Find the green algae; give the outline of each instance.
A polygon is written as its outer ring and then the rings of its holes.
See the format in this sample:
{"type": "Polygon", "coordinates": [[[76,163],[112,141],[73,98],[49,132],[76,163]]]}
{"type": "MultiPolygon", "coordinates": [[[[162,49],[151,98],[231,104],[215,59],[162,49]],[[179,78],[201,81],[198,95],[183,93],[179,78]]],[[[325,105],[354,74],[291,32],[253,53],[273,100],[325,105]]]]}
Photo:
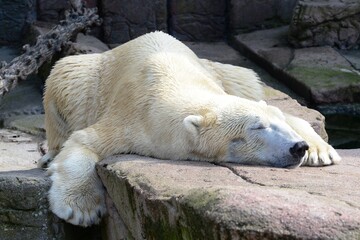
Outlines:
{"type": "Polygon", "coordinates": [[[301,82],[302,82],[311,89],[313,88],[318,89],[335,89],[339,87],[344,87],[348,86],[349,87],[360,84],[360,75],[353,71],[347,69],[333,68],[333,69],[317,67],[293,66],[286,71],[293,76],[301,82]]]}

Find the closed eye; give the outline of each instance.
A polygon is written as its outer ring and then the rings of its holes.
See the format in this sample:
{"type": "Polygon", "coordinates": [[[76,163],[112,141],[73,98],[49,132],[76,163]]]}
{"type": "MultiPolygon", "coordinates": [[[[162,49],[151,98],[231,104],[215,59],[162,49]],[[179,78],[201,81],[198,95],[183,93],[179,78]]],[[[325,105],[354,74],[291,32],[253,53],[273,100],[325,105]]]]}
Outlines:
{"type": "Polygon", "coordinates": [[[261,124],[257,124],[257,125],[252,127],[252,128],[249,129],[253,130],[261,130],[266,129],[270,127],[269,125],[261,124]]]}

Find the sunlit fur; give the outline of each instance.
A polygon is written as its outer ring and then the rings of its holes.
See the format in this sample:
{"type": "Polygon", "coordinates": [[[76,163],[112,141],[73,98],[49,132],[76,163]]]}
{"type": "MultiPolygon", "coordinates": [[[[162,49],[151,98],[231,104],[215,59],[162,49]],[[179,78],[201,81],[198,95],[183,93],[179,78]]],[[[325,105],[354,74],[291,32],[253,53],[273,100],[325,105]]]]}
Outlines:
{"type": "Polygon", "coordinates": [[[183,159],[220,162],[224,161],[281,167],[296,167],[303,162],[309,165],[328,165],[341,160],[334,149],[321,139],[306,121],[282,113],[279,109],[269,106],[259,100],[263,99],[263,87],[256,74],[252,70],[198,58],[188,47],[165,33],[157,32],[145,35],[102,54],[92,54],[67,57],[57,62],[46,82],[46,89],[44,98],[46,131],[50,152],[39,161],[40,166],[48,165],[53,183],[49,193],[50,208],[55,214],[71,223],[83,226],[88,226],[98,222],[105,211],[103,189],[94,167],[96,162],[108,156],[118,153],[132,153],[166,159],[183,159]],[[295,143],[305,140],[310,147],[304,158],[298,159],[291,156],[289,150],[295,143]]]}

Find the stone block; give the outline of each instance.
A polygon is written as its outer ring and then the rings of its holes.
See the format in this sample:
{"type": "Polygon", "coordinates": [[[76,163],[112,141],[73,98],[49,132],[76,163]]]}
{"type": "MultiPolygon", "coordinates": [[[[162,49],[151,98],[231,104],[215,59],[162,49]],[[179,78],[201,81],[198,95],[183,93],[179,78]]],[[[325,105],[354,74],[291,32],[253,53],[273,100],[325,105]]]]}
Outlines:
{"type": "Polygon", "coordinates": [[[0,21],[1,25],[0,32],[0,42],[7,43],[15,43],[20,41],[23,33],[24,33],[29,25],[36,20],[36,0],[26,0],[28,1],[20,0],[2,0],[0,4],[0,21]]]}
{"type": "Polygon", "coordinates": [[[339,151],[344,160],[338,165],[318,168],[304,167],[289,170],[265,167],[245,166],[234,164],[214,164],[205,162],[160,160],[132,155],[123,155],[110,157],[100,163],[96,168],[118,212],[109,221],[119,235],[115,235],[107,239],[266,239],[358,239],[360,235],[360,196],[356,185],[359,178],[359,150],[339,151]]]}
{"type": "Polygon", "coordinates": [[[253,30],[275,27],[289,23],[291,19],[294,7],[295,7],[297,0],[287,0],[283,1],[275,0],[229,0],[229,28],[232,33],[246,32],[253,30]]]}
{"type": "Polygon", "coordinates": [[[170,33],[179,39],[182,40],[212,41],[226,38],[226,0],[214,0],[210,1],[204,0],[199,0],[195,1],[189,0],[169,0],[170,33]]]}
{"type": "Polygon", "coordinates": [[[50,186],[51,182],[45,170],[36,168],[36,161],[41,157],[38,151],[38,142],[43,141],[37,136],[30,135],[22,132],[0,128],[0,231],[0,240],[33,240],[56,240],[75,239],[100,240],[101,230],[99,226],[90,227],[86,229],[68,224],[58,218],[50,212],[47,199],[47,192],[50,186]]]}
{"type": "Polygon", "coordinates": [[[297,47],[301,47],[324,46],[324,45],[335,46],[341,49],[345,49],[358,48],[360,45],[360,2],[356,0],[332,0],[326,1],[318,0],[314,1],[306,0],[299,0],[295,9],[292,21],[291,20],[289,39],[292,44],[297,47]]]}
{"type": "Polygon", "coordinates": [[[167,31],[167,5],[165,0],[147,1],[149,0],[137,0],[131,1],[121,0],[117,1],[111,0],[102,0],[101,5],[103,21],[103,29],[105,42],[110,43],[123,43],[151,31],[158,30],[167,31]]]}
{"type": "MultiPolygon", "coordinates": [[[[285,26],[280,28],[261,30],[250,33],[237,35],[233,40],[234,46],[270,72],[280,80],[304,98],[310,103],[317,105],[322,104],[360,102],[360,72],[353,66],[356,66],[343,57],[339,52],[332,48],[327,46],[323,47],[316,47],[300,49],[295,49],[289,45],[287,41],[288,27],[285,26]]],[[[353,61],[357,61],[353,56],[353,61]]]]}
{"type": "Polygon", "coordinates": [[[4,240],[37,239],[41,240],[54,239],[64,239],[64,235],[62,225],[57,223],[58,220],[48,211],[47,192],[50,186],[50,182],[48,178],[46,178],[43,170],[37,169],[31,169],[33,170],[0,172],[0,239],[4,240]]]}

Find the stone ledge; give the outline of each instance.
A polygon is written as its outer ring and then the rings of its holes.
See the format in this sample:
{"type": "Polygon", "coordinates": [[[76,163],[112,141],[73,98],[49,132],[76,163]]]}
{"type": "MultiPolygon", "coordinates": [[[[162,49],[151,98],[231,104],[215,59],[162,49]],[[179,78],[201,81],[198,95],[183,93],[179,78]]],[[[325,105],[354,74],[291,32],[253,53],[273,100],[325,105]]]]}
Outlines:
{"type": "Polygon", "coordinates": [[[50,181],[42,169],[32,169],[30,170],[16,171],[0,172],[0,239],[4,240],[23,239],[63,239],[64,235],[61,229],[62,224],[56,224],[57,220],[52,214],[48,212],[47,195],[47,191],[50,186],[50,181]]]}
{"type": "Polygon", "coordinates": [[[360,179],[360,149],[357,150],[339,150],[344,160],[338,165],[320,168],[303,167],[291,170],[228,164],[217,165],[205,162],[160,160],[132,155],[113,156],[101,162],[96,168],[118,212],[116,225],[113,221],[114,216],[107,222],[118,228],[110,230],[124,235],[113,236],[109,239],[238,239],[277,239],[281,238],[294,239],[360,239],[360,196],[357,185],[360,179]]]}
{"type": "MultiPolygon", "coordinates": [[[[270,73],[277,79],[281,81],[298,94],[303,97],[309,102],[315,104],[341,103],[344,102],[359,102],[360,82],[360,72],[355,68],[357,64],[352,64],[352,60],[347,59],[334,49],[330,47],[318,47],[299,49],[295,49],[290,46],[287,41],[288,31],[288,26],[264,30],[244,34],[240,34],[231,38],[231,42],[234,47],[270,73]]],[[[355,62],[360,60],[355,54],[350,57],[355,58],[355,62]]]]}

